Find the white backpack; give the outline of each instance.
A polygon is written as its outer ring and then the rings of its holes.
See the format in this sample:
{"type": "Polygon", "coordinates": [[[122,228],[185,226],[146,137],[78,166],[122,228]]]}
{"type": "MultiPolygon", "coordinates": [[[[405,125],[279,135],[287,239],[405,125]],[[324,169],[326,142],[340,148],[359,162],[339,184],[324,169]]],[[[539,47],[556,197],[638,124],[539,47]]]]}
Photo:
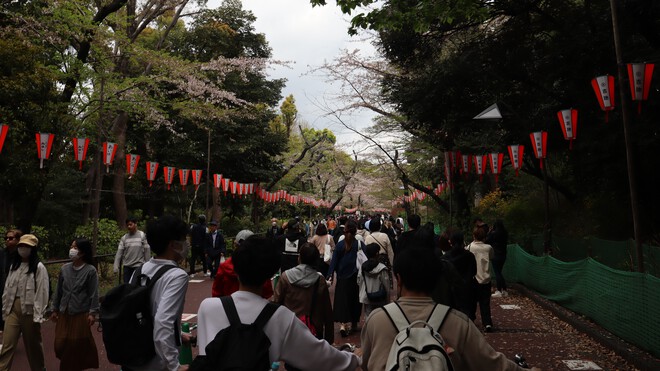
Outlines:
{"type": "Polygon", "coordinates": [[[394,302],[383,306],[384,310],[399,331],[390,349],[386,366],[386,371],[401,370],[419,371],[424,370],[434,371],[453,370],[451,362],[445,350],[445,344],[439,332],[441,326],[450,308],[444,305],[436,304],[429,318],[425,321],[416,321],[410,323],[398,304],[394,302]]]}

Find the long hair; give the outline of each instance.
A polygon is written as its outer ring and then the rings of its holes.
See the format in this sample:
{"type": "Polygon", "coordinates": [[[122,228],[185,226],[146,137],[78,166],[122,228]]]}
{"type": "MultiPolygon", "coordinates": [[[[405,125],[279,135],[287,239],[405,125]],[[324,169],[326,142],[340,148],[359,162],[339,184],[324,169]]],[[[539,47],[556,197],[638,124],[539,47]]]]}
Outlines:
{"type": "MultiPolygon", "coordinates": [[[[31,251],[28,260],[28,264],[29,266],[27,274],[32,273],[36,274],[37,267],[39,262],[38,251],[38,245],[34,247],[30,247],[31,251]]],[[[22,257],[17,253],[15,254],[11,267],[11,270],[15,271],[19,268],[22,262],[22,257]]],[[[17,248],[21,246],[17,246],[17,248]]]]}

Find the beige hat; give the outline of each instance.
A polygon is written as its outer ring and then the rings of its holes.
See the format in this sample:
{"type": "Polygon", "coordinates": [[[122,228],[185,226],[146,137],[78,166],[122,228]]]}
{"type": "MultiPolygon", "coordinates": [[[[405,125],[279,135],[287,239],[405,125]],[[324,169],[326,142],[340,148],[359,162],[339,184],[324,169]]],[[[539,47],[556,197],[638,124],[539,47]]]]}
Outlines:
{"type": "Polygon", "coordinates": [[[27,245],[32,247],[37,246],[38,242],[39,242],[37,237],[35,235],[31,234],[26,234],[21,237],[19,241],[18,245],[27,245]]]}

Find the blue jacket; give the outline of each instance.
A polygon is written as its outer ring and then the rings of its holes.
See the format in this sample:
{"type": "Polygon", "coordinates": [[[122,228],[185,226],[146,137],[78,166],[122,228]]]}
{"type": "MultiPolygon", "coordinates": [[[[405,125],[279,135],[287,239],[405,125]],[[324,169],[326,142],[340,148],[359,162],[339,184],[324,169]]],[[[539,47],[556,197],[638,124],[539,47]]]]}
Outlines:
{"type": "Polygon", "coordinates": [[[357,272],[356,262],[359,245],[359,241],[355,240],[353,242],[350,250],[346,252],[345,244],[345,240],[343,240],[338,242],[333,253],[328,272],[326,277],[331,278],[336,269],[338,279],[339,278],[348,278],[357,272]]]}

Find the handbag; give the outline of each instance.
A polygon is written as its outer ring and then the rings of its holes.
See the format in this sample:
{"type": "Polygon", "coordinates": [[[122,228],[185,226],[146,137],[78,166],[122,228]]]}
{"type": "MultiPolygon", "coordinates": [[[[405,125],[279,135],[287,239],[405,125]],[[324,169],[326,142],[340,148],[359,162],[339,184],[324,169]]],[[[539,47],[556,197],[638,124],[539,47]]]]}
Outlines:
{"type": "MultiPolygon", "coordinates": [[[[329,264],[331,262],[332,258],[332,254],[331,245],[328,243],[326,243],[324,249],[324,254],[323,258],[324,262],[329,264]]],[[[327,242],[329,242],[329,238],[331,238],[328,234],[327,236],[327,242]]]]}

